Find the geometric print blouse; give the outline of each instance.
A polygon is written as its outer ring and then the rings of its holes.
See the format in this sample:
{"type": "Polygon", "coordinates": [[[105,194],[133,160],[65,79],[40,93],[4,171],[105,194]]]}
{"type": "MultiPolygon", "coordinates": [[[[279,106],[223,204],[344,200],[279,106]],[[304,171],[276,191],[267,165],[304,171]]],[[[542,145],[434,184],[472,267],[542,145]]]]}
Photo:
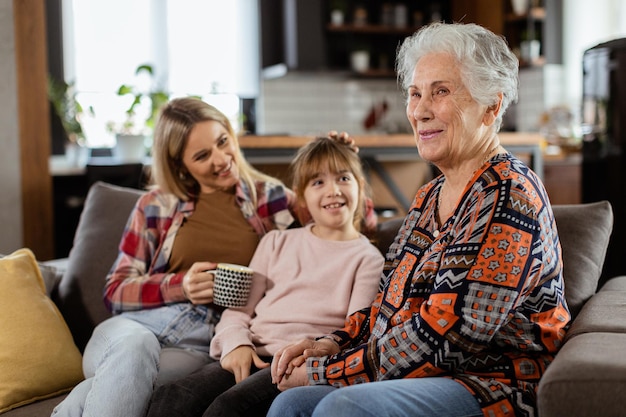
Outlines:
{"type": "Polygon", "coordinates": [[[326,336],[336,341],[342,350],[336,355],[306,360],[310,384],[329,384],[339,387],[354,384],[400,378],[447,377],[458,381],[474,395],[486,416],[536,416],[536,392],[539,380],[561,346],[570,318],[563,291],[561,248],[551,207],[543,184],[527,166],[508,152],[495,156],[474,173],[455,212],[440,229],[436,220],[437,202],[444,178],[439,176],[419,189],[412,205],[387,255],[380,289],[372,306],[351,315],[344,328],[326,336]]]}

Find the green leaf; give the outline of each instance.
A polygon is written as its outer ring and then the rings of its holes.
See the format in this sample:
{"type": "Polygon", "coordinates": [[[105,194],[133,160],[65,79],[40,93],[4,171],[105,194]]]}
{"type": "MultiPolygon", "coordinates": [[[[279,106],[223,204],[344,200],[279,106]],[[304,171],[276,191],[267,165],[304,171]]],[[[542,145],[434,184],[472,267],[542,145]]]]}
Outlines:
{"type": "Polygon", "coordinates": [[[120,86],[117,92],[117,94],[121,96],[121,95],[132,94],[134,88],[124,84],[120,86]]]}

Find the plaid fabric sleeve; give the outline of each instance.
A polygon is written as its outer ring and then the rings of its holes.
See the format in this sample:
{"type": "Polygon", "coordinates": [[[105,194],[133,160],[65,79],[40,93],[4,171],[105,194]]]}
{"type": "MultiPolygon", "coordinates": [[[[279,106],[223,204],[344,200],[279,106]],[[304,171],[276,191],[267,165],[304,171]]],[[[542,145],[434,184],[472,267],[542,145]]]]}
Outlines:
{"type": "Polygon", "coordinates": [[[161,243],[161,236],[166,235],[172,224],[171,210],[165,203],[152,195],[146,195],[139,200],[132,213],[126,226],[120,243],[118,257],[107,278],[104,293],[104,300],[107,307],[115,314],[125,311],[137,310],[158,307],[169,303],[181,301],[185,299],[182,288],[183,274],[165,274],[164,269],[167,264],[167,257],[169,252],[162,248],[168,245],[168,238],[161,243]]]}

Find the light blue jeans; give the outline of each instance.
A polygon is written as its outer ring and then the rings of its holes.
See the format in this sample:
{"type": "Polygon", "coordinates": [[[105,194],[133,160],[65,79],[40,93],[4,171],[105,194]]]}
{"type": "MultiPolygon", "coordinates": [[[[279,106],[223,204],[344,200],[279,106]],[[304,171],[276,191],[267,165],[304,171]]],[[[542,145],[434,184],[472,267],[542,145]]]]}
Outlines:
{"type": "Polygon", "coordinates": [[[451,379],[440,377],[405,379],[366,383],[340,388],[324,385],[301,387],[290,389],[280,394],[273,402],[267,417],[415,417],[482,417],[483,413],[477,401],[466,388],[451,379]]]}
{"type": "Polygon", "coordinates": [[[76,386],[66,398],[54,410],[52,415],[56,417],[144,417],[155,383],[165,383],[191,373],[210,361],[208,353],[210,341],[214,333],[214,327],[220,317],[214,311],[203,306],[194,306],[188,303],[181,303],[154,309],[123,313],[106,320],[96,327],[85,349],[83,357],[83,372],[86,379],[76,386]]]}

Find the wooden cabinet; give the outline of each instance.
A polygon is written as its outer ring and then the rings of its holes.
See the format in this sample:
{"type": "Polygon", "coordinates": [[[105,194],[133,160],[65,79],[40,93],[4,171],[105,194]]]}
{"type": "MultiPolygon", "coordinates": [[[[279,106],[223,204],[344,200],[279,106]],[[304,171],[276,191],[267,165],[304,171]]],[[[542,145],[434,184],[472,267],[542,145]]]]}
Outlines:
{"type": "Polygon", "coordinates": [[[337,25],[330,23],[326,27],[329,49],[328,57],[330,69],[349,70],[356,76],[365,77],[394,77],[395,73],[393,69],[395,58],[395,50],[402,40],[414,32],[418,28],[400,28],[388,27],[378,24],[369,24],[363,25],[345,24],[337,25]],[[366,59],[364,69],[357,69],[352,62],[354,54],[360,54],[366,59]]]}
{"type": "Polygon", "coordinates": [[[324,32],[326,49],[326,61],[329,70],[348,70],[359,77],[395,77],[394,67],[397,48],[402,41],[424,24],[434,20],[451,21],[450,4],[452,0],[411,1],[365,0],[324,0],[323,13],[325,24],[324,32]],[[367,58],[367,65],[360,69],[354,66],[352,60],[354,52],[364,53],[367,58]]]}
{"type": "Polygon", "coordinates": [[[513,51],[514,51],[520,60],[520,66],[528,66],[539,65],[544,62],[544,52],[541,48],[543,39],[544,25],[546,14],[545,8],[540,6],[528,7],[524,14],[515,13],[510,7],[505,8],[504,25],[504,35],[513,51]]]}
{"type": "Polygon", "coordinates": [[[526,13],[514,12],[511,0],[452,0],[434,1],[341,0],[324,0],[322,11],[325,24],[324,42],[326,50],[325,61],[329,70],[352,70],[355,76],[396,76],[393,70],[397,47],[404,39],[424,24],[438,20],[480,24],[505,37],[511,48],[520,59],[520,67],[540,65],[546,62],[560,65],[562,61],[561,52],[562,0],[529,0],[526,13]],[[352,52],[365,50],[369,55],[369,65],[367,71],[354,71],[350,60],[352,52]]]}
{"type": "MultiPolygon", "coordinates": [[[[517,14],[512,11],[511,0],[287,0],[264,0],[260,3],[262,54],[262,68],[283,63],[291,70],[318,71],[352,71],[352,75],[363,77],[395,77],[394,68],[397,49],[400,43],[424,24],[434,21],[477,23],[505,36],[511,48],[520,56],[523,42],[530,38],[539,40],[539,51],[548,63],[561,64],[561,40],[562,0],[529,0],[528,13],[517,14]],[[355,71],[351,59],[353,52],[364,51],[368,56],[366,69],[355,71]]],[[[545,61],[541,59],[532,63],[536,64],[545,61]]]]}
{"type": "Polygon", "coordinates": [[[581,194],[582,192],[582,156],[577,152],[576,154],[563,155],[544,158],[544,185],[552,204],[578,204],[582,202],[581,194]]]}
{"type": "Polygon", "coordinates": [[[562,34],[562,0],[529,0],[526,12],[522,14],[514,12],[511,0],[453,0],[451,12],[453,21],[470,22],[480,24],[505,37],[509,45],[519,58],[521,67],[536,65],[540,65],[544,63],[562,64],[562,34]],[[538,47],[538,57],[532,58],[531,49],[538,47]],[[533,47],[531,41],[538,41],[533,47]]]}

